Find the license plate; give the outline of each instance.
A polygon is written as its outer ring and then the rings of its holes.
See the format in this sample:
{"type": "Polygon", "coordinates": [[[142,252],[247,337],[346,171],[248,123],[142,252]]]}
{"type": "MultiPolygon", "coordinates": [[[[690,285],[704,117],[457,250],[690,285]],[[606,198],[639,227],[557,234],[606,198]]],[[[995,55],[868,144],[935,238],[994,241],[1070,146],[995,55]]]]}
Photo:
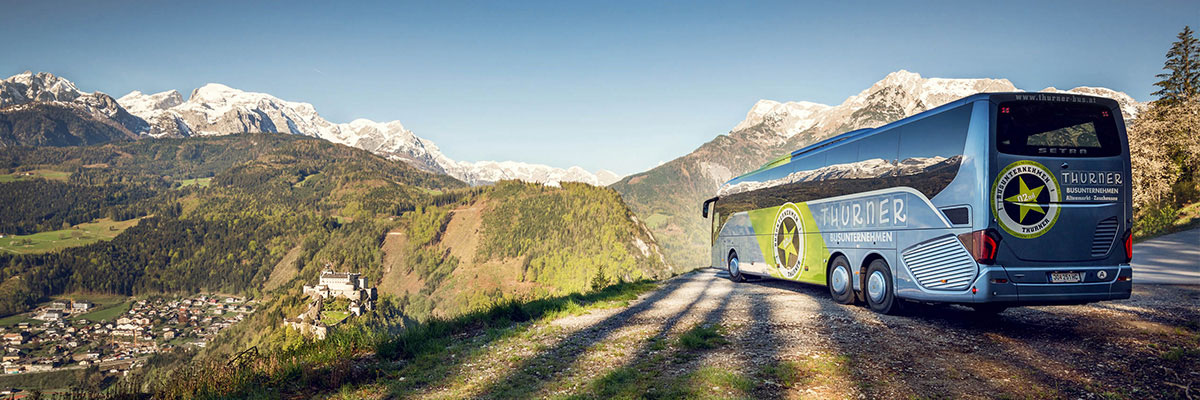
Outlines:
{"type": "Polygon", "coordinates": [[[1050,279],[1051,283],[1077,283],[1082,281],[1081,273],[1077,272],[1052,272],[1050,275],[1050,279]]]}

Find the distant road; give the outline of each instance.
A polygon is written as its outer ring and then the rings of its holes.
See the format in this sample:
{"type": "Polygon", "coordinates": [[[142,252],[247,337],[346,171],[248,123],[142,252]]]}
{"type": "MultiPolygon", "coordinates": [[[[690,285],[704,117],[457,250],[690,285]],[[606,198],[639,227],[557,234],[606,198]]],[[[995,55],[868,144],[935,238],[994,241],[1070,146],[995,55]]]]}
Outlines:
{"type": "Polygon", "coordinates": [[[1135,286],[1140,283],[1161,284],[1200,284],[1200,228],[1166,235],[1139,243],[1134,245],[1133,265],[1135,286]]]}

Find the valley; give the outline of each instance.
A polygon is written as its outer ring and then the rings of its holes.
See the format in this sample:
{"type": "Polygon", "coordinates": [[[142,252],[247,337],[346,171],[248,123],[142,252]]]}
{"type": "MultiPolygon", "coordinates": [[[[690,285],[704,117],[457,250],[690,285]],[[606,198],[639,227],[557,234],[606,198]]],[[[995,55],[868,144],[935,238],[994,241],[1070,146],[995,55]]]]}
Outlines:
{"type": "Polygon", "coordinates": [[[35,310],[0,319],[0,331],[5,341],[5,376],[0,378],[0,385],[21,386],[43,390],[67,390],[87,387],[94,379],[103,386],[92,386],[98,389],[143,366],[148,359],[159,353],[192,353],[202,348],[223,329],[239,322],[254,311],[257,302],[231,296],[199,295],[185,297],[153,296],[137,298],[109,295],[81,294],[67,294],[38,305],[35,310]],[[59,379],[30,387],[20,383],[38,379],[28,375],[53,374],[81,369],[80,374],[67,374],[59,379]]]}

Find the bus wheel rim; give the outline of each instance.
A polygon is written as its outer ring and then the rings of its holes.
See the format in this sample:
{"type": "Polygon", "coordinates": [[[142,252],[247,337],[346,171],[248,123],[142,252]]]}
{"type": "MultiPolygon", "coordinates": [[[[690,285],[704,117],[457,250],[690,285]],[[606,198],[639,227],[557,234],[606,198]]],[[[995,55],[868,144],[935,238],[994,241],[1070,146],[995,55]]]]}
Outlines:
{"type": "Polygon", "coordinates": [[[831,282],[834,292],[840,294],[845,292],[849,279],[848,273],[845,266],[840,265],[835,267],[831,278],[831,282]]]}
{"type": "Polygon", "coordinates": [[[738,258],[734,258],[730,260],[730,274],[736,276],[738,273],[739,269],[738,262],[738,258]]]}
{"type": "Polygon", "coordinates": [[[886,283],[882,273],[878,271],[874,271],[870,276],[868,280],[868,292],[869,296],[874,302],[878,303],[882,301],[886,292],[886,283]]]}

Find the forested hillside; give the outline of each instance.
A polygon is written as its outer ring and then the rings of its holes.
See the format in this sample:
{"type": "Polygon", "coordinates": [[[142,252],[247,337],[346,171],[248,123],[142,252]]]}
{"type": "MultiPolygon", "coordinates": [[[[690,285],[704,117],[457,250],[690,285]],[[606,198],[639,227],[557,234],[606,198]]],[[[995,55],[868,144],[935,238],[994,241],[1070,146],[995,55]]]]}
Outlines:
{"type": "Polygon", "coordinates": [[[91,145],[117,141],[131,141],[137,136],[113,119],[94,115],[75,107],[66,105],[47,103],[40,103],[0,108],[0,146],[28,145],[45,146],[68,146],[91,145]]]}
{"type": "Polygon", "coordinates": [[[260,287],[282,255],[306,237],[340,231],[344,224],[396,216],[434,201],[437,192],[466,186],[452,178],[428,173],[358,150],[318,140],[280,134],[250,134],[210,138],[151,140],[94,147],[0,149],[0,163],[12,172],[47,168],[71,173],[65,182],[38,179],[1,183],[3,223],[0,232],[25,233],[54,229],[102,217],[121,219],[149,216],[113,240],[46,254],[30,255],[0,254],[0,315],[22,311],[47,296],[70,291],[91,291],[129,295],[164,292],[218,291],[232,293],[252,293],[260,287]],[[180,179],[213,176],[211,186],[179,186],[180,179]]]}
{"type": "MultiPolygon", "coordinates": [[[[0,233],[21,234],[50,231],[103,218],[138,221],[111,240],[35,254],[0,253],[0,316],[23,312],[55,295],[87,292],[142,296],[162,294],[221,293],[245,295],[260,301],[258,310],[244,321],[222,331],[200,355],[202,359],[219,358],[255,345],[267,352],[294,349],[313,340],[280,323],[306,309],[309,300],[300,290],[326,269],[358,272],[381,291],[378,309],[368,317],[338,328],[350,335],[397,331],[417,321],[451,318],[502,304],[593,292],[613,284],[666,277],[673,274],[648,229],[611,189],[569,182],[557,187],[511,181],[473,188],[450,177],[428,173],[365,151],[297,135],[275,134],[243,134],[231,136],[145,140],[88,147],[0,147],[0,200],[0,233]]],[[[165,376],[190,362],[191,352],[158,355],[145,372],[147,380],[165,376]]]]}

